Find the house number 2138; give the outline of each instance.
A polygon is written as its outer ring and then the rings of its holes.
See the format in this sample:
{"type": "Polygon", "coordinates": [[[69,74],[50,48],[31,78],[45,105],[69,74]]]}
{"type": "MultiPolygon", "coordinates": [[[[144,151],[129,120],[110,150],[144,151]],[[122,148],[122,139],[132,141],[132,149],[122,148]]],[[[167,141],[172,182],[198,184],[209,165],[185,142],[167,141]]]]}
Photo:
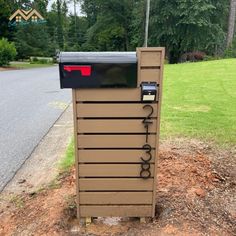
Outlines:
{"type": "Polygon", "coordinates": [[[147,151],[145,157],[141,157],[141,162],[142,160],[141,166],[140,177],[144,178],[142,179],[147,179],[151,177],[151,173],[150,169],[151,167],[150,162],[152,158],[152,152],[151,154],[152,149],[150,145],[148,144],[149,130],[149,124],[150,126],[153,122],[151,119],[153,112],[154,111],[152,106],[151,105],[147,105],[143,106],[143,109],[148,110],[150,111],[148,115],[144,118],[142,122],[146,131],[146,144],[144,144],[142,148],[147,151]]]}

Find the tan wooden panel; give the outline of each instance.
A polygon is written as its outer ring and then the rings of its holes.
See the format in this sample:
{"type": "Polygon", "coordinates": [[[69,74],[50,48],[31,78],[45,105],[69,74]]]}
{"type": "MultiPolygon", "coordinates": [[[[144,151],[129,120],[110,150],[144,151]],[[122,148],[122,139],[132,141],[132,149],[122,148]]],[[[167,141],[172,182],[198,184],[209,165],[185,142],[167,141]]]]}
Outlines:
{"type": "MultiPolygon", "coordinates": [[[[146,129],[144,126],[143,121],[142,119],[134,120],[107,120],[109,119],[101,120],[84,120],[80,119],[79,121],[78,119],[78,132],[81,133],[146,133],[146,129]]],[[[153,123],[149,125],[149,132],[155,133],[156,131],[156,120],[152,120],[153,123]]]]}
{"type": "Polygon", "coordinates": [[[142,82],[156,82],[158,85],[160,82],[160,69],[141,69],[140,72],[140,76],[142,80],[142,82]]]}
{"type": "MultiPolygon", "coordinates": [[[[146,117],[151,112],[150,109],[146,108],[144,110],[143,106],[147,104],[77,104],[77,107],[78,117],[114,117],[112,118],[121,117],[146,117]]],[[[157,117],[157,104],[149,104],[153,107],[154,111],[154,112],[151,117],[157,117]]]]}
{"type": "Polygon", "coordinates": [[[127,204],[125,205],[132,204],[152,204],[152,199],[153,193],[151,192],[81,192],[79,197],[81,206],[82,205],[84,204],[89,205],[100,205],[104,204],[109,205],[114,204],[112,205],[119,204],[127,204]]]}
{"type": "MultiPolygon", "coordinates": [[[[78,153],[79,157],[78,159],[80,163],[94,163],[99,162],[97,163],[109,162],[113,162],[117,163],[121,162],[125,163],[126,162],[132,163],[133,162],[141,162],[140,157],[147,159],[148,157],[145,150],[79,150],[78,153]]],[[[150,162],[154,163],[155,158],[156,150],[152,150],[151,155],[152,153],[152,158],[150,162]]]]}
{"type": "MultiPolygon", "coordinates": [[[[146,142],[146,135],[78,135],[78,147],[81,148],[142,148],[143,146],[146,142]]],[[[156,135],[152,135],[148,135],[148,144],[152,146],[150,147],[155,147],[156,143],[156,135]]]]}
{"type": "Polygon", "coordinates": [[[81,205],[80,208],[81,217],[113,217],[117,216],[124,217],[147,217],[152,216],[152,205],[142,205],[136,206],[138,205],[120,206],[85,206],[81,205]]]}
{"type": "MultiPolygon", "coordinates": [[[[76,100],[76,89],[72,89],[73,108],[73,112],[74,130],[74,140],[75,144],[78,143],[77,138],[78,138],[77,131],[77,117],[76,100]]],[[[78,166],[77,164],[75,165],[76,177],[77,175],[76,182],[76,193],[77,211],[77,216],[79,219],[80,215],[79,198],[79,185],[78,170],[78,166]]],[[[77,145],[74,145],[75,159],[75,163],[79,163],[78,162],[78,150],[77,145]]]]}
{"type": "Polygon", "coordinates": [[[149,66],[147,67],[154,66],[160,66],[161,64],[161,52],[157,51],[143,51],[141,52],[140,65],[143,66],[149,66]]]}
{"type": "Polygon", "coordinates": [[[138,84],[137,86],[138,88],[119,88],[99,89],[77,89],[76,92],[76,100],[79,101],[105,101],[140,101],[141,91],[141,90],[138,84]]]}
{"type": "Polygon", "coordinates": [[[79,185],[80,191],[118,191],[116,190],[125,191],[152,191],[153,189],[153,179],[151,178],[147,179],[137,178],[91,178],[93,179],[80,178],[79,181],[79,185]]]}
{"type": "MultiPolygon", "coordinates": [[[[79,164],[79,176],[82,177],[139,177],[140,175],[141,168],[141,164],[79,164]]],[[[150,166],[151,177],[153,177],[154,170],[154,166],[152,163],[150,166]]]]}

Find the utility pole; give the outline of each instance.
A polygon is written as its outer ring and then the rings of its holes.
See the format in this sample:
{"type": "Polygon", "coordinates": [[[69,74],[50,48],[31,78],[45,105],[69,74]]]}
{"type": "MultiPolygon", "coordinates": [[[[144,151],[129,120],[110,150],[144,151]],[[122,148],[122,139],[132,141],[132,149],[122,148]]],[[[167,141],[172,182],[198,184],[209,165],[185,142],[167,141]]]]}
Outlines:
{"type": "Polygon", "coordinates": [[[150,9],[150,0],[147,0],[146,13],[146,17],[145,32],[145,37],[144,46],[147,47],[148,45],[148,37],[149,23],[150,9]]]}

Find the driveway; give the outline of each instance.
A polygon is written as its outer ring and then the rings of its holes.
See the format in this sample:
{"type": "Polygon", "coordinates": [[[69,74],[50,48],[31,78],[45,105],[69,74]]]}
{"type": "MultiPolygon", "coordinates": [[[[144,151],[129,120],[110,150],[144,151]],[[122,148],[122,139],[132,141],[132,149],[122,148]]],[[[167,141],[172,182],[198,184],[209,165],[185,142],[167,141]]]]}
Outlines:
{"type": "Polygon", "coordinates": [[[45,68],[22,70],[6,71],[0,72],[0,192],[4,187],[12,178],[25,161],[30,155],[34,149],[49,130],[50,128],[60,116],[71,101],[71,90],[60,90],[58,67],[50,67],[45,68]]]}

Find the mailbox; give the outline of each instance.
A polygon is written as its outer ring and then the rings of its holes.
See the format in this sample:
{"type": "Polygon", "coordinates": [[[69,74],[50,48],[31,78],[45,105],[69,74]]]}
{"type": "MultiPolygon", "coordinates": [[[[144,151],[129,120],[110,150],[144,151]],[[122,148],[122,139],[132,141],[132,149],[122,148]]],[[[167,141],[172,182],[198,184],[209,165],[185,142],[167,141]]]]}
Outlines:
{"type": "Polygon", "coordinates": [[[90,219],[96,217],[118,216],[123,217],[154,217],[155,213],[156,183],[159,143],[162,84],[164,57],[164,48],[138,48],[136,52],[96,52],[60,53],[59,61],[61,88],[72,88],[73,98],[76,170],[77,206],[78,218],[90,219]]]}
{"type": "Polygon", "coordinates": [[[137,58],[135,52],[70,52],[62,52],[59,56],[60,78],[61,88],[132,88],[137,87],[137,58]]]}

